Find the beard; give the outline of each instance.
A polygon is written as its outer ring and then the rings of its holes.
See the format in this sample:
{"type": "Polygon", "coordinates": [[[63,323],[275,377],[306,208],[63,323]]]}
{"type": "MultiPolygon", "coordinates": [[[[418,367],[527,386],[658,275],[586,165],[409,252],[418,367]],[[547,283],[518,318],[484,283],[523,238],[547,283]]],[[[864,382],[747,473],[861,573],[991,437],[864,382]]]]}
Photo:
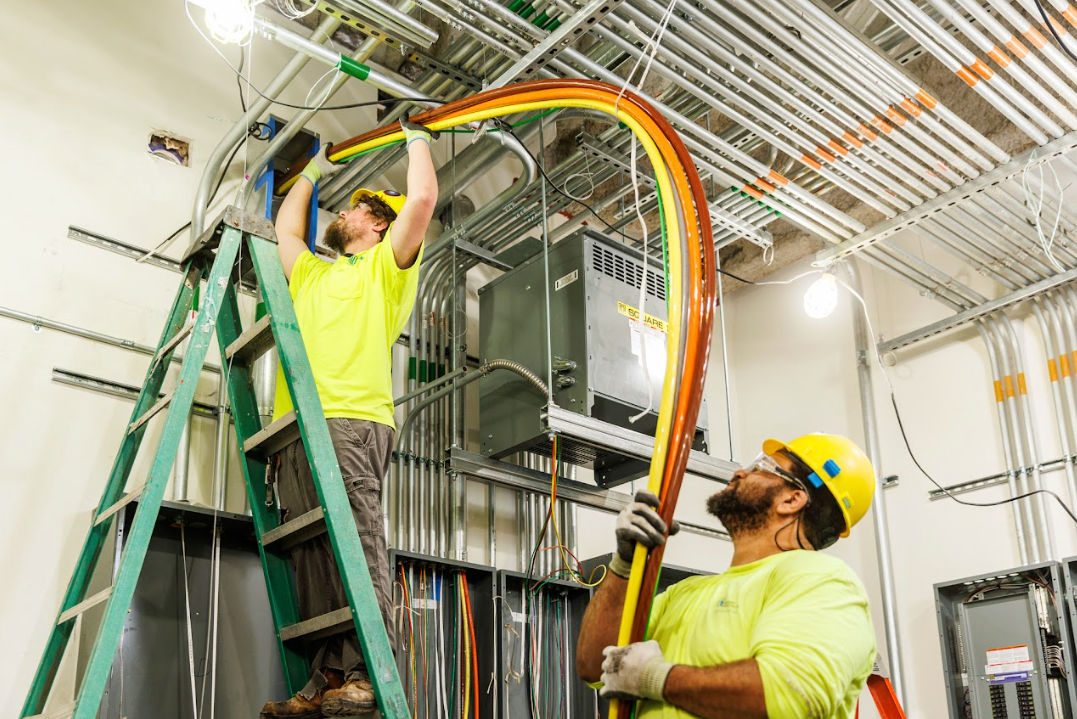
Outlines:
{"type": "Polygon", "coordinates": [[[767,525],[774,500],[782,489],[781,485],[771,486],[753,494],[746,493],[743,485],[731,485],[708,498],[706,506],[708,513],[716,517],[732,536],[741,536],[758,531],[767,525]]]}
{"type": "Polygon", "coordinates": [[[327,247],[333,250],[339,254],[343,254],[347,246],[353,238],[350,235],[343,224],[342,220],[338,219],[327,226],[324,235],[324,241],[327,247]]]}

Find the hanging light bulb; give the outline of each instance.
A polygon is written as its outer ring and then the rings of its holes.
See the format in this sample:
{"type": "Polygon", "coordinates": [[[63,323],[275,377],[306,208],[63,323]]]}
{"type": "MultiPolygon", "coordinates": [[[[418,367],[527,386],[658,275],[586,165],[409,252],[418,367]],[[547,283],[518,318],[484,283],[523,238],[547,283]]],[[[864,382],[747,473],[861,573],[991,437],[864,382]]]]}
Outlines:
{"type": "Polygon", "coordinates": [[[253,31],[254,21],[254,3],[249,0],[214,0],[205,3],[206,9],[205,20],[211,35],[219,42],[241,44],[245,43],[253,31]]]}
{"type": "Polygon", "coordinates": [[[818,319],[824,318],[831,314],[837,303],[837,279],[832,273],[824,273],[811,284],[804,296],[804,310],[810,317],[818,319]]]}

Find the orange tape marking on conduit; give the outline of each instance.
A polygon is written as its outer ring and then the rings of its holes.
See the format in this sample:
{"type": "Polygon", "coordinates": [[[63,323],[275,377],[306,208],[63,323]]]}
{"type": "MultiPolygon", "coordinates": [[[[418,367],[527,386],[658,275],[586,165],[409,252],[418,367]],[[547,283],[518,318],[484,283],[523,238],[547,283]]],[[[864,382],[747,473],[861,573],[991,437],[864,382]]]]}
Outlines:
{"type": "Polygon", "coordinates": [[[1048,359],[1048,366],[1049,378],[1051,382],[1057,382],[1059,377],[1058,372],[1057,364],[1055,358],[1048,359]]]}
{"type": "Polygon", "coordinates": [[[1012,63],[1011,62],[1010,58],[996,46],[995,46],[986,54],[1001,67],[1005,67],[1012,63]]]}
{"type": "Polygon", "coordinates": [[[996,401],[1000,403],[1004,401],[1005,397],[1002,382],[998,380],[994,380],[994,385],[996,401]]]}
{"type": "Polygon", "coordinates": [[[1070,365],[1069,360],[1066,354],[1062,354],[1059,358],[1060,362],[1060,371],[1061,377],[1065,378],[1070,376],[1070,365]]]}
{"type": "Polygon", "coordinates": [[[816,170],[821,170],[822,166],[818,161],[806,154],[805,154],[799,159],[805,164],[811,167],[816,170]]]}
{"type": "Polygon", "coordinates": [[[1073,5],[1069,5],[1061,13],[1071,25],[1077,26],[1077,9],[1073,5]]]}
{"type": "Polygon", "coordinates": [[[883,133],[888,134],[892,133],[892,126],[884,120],[877,116],[872,117],[872,123],[876,125],[883,133]]]}
{"type": "Polygon", "coordinates": [[[981,60],[977,58],[975,62],[970,67],[985,80],[989,80],[995,75],[992,69],[981,60]]]}
{"type": "Polygon", "coordinates": [[[918,89],[917,93],[915,94],[915,98],[922,104],[929,109],[934,109],[937,105],[937,101],[932,96],[922,89],[918,89]]]}
{"type": "Polygon", "coordinates": [[[1015,36],[1010,37],[1010,40],[1005,43],[1005,45],[1017,58],[1022,59],[1029,54],[1029,49],[1015,36]]]}
{"type": "Polygon", "coordinates": [[[761,177],[760,177],[755,180],[755,184],[766,192],[774,194],[773,193],[777,191],[777,187],[761,177]]]}
{"type": "Polygon", "coordinates": [[[1029,29],[1023,32],[1025,36],[1037,49],[1041,49],[1047,45],[1047,42],[1044,36],[1035,28],[1030,26],[1029,29]]]}
{"type": "Polygon", "coordinates": [[[849,131],[844,131],[842,137],[846,142],[855,147],[859,149],[863,147],[863,142],[849,131]]]}
{"type": "Polygon", "coordinates": [[[830,139],[827,144],[827,146],[834,150],[838,154],[844,156],[848,155],[849,150],[839,143],[834,139],[830,139]]]}
{"type": "Polygon", "coordinates": [[[976,85],[980,80],[975,75],[962,65],[955,73],[971,87],[976,85]]]}
{"type": "Polygon", "coordinates": [[[786,186],[790,181],[780,174],[773,170],[771,170],[768,174],[769,179],[773,180],[777,185],[786,186]]]}
{"type": "Polygon", "coordinates": [[[1014,388],[1013,377],[1010,375],[1005,375],[1004,380],[1006,397],[1010,398],[1015,396],[1015,392],[1014,388]]]}
{"type": "Polygon", "coordinates": [[[1018,391],[1020,395],[1027,395],[1027,387],[1024,373],[1018,373],[1017,378],[1018,391]]]}
{"type": "Polygon", "coordinates": [[[895,122],[894,123],[899,126],[904,126],[907,120],[902,114],[897,111],[892,106],[887,108],[885,115],[895,122]]]}
{"type": "Polygon", "coordinates": [[[857,126],[857,131],[861,133],[865,138],[871,142],[875,142],[878,138],[878,135],[869,127],[862,123],[857,126]]]}
{"type": "Polygon", "coordinates": [[[832,163],[836,162],[836,157],[820,146],[817,146],[814,151],[818,156],[828,163],[832,163]]]}
{"type": "Polygon", "coordinates": [[[908,113],[914,117],[918,117],[922,114],[922,110],[909,98],[905,98],[900,104],[901,107],[905,109],[908,113]]]}

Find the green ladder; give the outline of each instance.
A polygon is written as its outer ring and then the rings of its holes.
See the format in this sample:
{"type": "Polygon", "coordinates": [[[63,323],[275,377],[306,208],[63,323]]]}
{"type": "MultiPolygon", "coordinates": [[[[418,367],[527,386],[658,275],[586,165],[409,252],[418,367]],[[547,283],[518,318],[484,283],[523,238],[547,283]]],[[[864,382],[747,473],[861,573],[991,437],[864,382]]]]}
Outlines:
{"type": "Polygon", "coordinates": [[[380,710],[387,719],[410,717],[408,708],[355,525],[278,254],[272,225],[264,219],[230,206],[190,250],[184,260],[183,277],[108,480],[21,713],[21,718],[41,715],[78,616],[91,607],[106,601],[103,617],[74,703],[57,715],[86,719],[96,717],[151,537],[209,345],[216,333],[222,358],[222,379],[227,385],[244,473],[287,685],[293,694],[307,682],[311,670],[303,641],[355,628],[380,710]],[[350,607],[300,622],[288,551],[296,543],[327,531],[350,607]],[[270,456],[299,437],[304,441],[321,507],[280,525],[277,509],[266,506],[266,469],[270,456]],[[275,344],[295,409],[262,429],[251,377],[251,363],[275,344]],[[113,519],[122,508],[136,498],[138,503],[111,587],[89,598],[85,596],[113,519]],[[144,484],[124,494],[149,419],[165,411],[163,430],[144,484]],[[236,295],[237,285],[253,269],[268,313],[243,332],[236,295]],[[159,395],[175,348],[190,337],[175,390],[159,395]],[[192,299],[204,278],[208,281],[195,322],[185,322],[192,299]]]}

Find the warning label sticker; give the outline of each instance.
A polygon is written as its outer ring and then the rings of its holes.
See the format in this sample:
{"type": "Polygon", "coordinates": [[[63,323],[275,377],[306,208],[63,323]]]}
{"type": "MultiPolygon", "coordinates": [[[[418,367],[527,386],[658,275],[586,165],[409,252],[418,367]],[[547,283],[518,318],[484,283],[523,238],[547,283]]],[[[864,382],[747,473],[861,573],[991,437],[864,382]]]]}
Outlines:
{"type": "MultiPolygon", "coordinates": [[[[640,321],[640,310],[620,301],[618,303],[618,312],[623,315],[634,321],[640,321]]],[[[648,314],[644,316],[644,325],[664,333],[667,332],[666,321],[648,314]]]]}
{"type": "Polygon", "coordinates": [[[985,673],[991,675],[1010,674],[1020,672],[1031,672],[1034,667],[1030,657],[1028,644],[1006,647],[994,648],[986,650],[987,663],[985,669],[985,673]]]}

